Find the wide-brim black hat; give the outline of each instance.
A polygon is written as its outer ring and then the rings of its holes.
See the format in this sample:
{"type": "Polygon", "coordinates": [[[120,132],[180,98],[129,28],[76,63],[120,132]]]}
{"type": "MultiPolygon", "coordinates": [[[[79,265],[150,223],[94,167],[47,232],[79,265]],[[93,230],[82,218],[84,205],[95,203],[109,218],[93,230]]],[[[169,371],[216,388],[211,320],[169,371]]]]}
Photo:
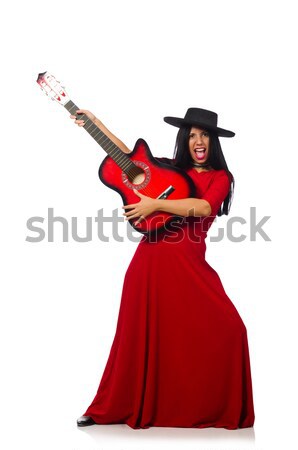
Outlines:
{"type": "Polygon", "coordinates": [[[169,124],[180,128],[187,126],[197,126],[199,127],[215,133],[219,136],[226,137],[231,137],[236,136],[234,132],[221,128],[217,126],[218,116],[215,112],[199,108],[189,108],[186,113],[184,118],[170,117],[164,117],[164,121],[169,124]]]}

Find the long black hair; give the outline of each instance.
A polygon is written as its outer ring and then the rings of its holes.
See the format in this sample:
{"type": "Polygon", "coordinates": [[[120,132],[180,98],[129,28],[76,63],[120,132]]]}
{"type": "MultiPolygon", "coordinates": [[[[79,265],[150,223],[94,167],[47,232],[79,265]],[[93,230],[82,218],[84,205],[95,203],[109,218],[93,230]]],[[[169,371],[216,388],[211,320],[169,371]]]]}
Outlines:
{"type": "MultiPolygon", "coordinates": [[[[207,130],[210,136],[209,147],[209,155],[206,162],[215,170],[225,170],[230,180],[230,188],[228,193],[217,213],[218,216],[224,215],[228,215],[233,197],[234,187],[235,182],[232,174],[229,170],[224,156],[218,136],[207,130]]],[[[192,167],[192,159],[189,150],[189,139],[191,127],[183,127],[179,129],[176,140],[174,155],[174,165],[182,169],[188,169],[192,167]]]]}

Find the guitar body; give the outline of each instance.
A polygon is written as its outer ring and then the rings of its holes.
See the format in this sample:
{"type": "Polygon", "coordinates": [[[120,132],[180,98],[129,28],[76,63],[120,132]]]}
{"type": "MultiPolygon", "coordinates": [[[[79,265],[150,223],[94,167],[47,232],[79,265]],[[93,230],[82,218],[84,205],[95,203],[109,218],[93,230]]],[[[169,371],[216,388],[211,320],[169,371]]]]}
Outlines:
{"type": "MultiPolygon", "coordinates": [[[[133,188],[137,190],[141,193],[152,198],[159,198],[179,199],[191,197],[195,196],[195,187],[191,178],[181,170],[173,166],[159,162],[153,156],[145,140],[139,139],[136,144],[133,151],[126,155],[140,168],[142,173],[134,177],[128,177],[119,166],[111,157],[107,156],[99,167],[99,178],[105,185],[114,190],[120,194],[124,205],[136,203],[140,201],[139,197],[133,192],[133,188]]],[[[169,224],[178,218],[169,213],[159,211],[148,216],[135,226],[136,218],[129,221],[136,230],[144,234],[150,234],[164,230],[169,224]]]]}

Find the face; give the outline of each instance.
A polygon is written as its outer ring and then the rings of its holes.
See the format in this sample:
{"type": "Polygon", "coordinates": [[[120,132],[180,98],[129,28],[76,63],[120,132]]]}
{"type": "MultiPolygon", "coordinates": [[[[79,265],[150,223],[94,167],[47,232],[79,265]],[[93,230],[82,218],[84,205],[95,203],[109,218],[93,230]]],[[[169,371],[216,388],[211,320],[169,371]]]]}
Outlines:
{"type": "Polygon", "coordinates": [[[208,158],[209,154],[209,144],[210,140],[209,133],[205,130],[196,127],[192,127],[190,131],[189,138],[189,149],[191,157],[195,162],[202,163],[206,162],[208,158]]]}

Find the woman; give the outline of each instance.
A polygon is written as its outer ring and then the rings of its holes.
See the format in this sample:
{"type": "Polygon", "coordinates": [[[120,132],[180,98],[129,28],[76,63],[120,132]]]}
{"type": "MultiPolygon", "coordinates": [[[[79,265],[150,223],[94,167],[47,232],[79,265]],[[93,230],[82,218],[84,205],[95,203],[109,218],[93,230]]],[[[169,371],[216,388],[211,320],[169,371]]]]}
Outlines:
{"type": "MultiPolygon", "coordinates": [[[[254,422],[254,413],[249,355],[246,328],[234,305],[226,294],[218,275],[205,260],[205,240],[208,230],[216,215],[228,214],[230,206],[234,181],[225,161],[218,137],[234,137],[234,132],[217,127],[217,114],[204,109],[189,108],[184,118],[165,117],[166,122],[179,128],[176,143],[174,160],[163,160],[185,170],[196,185],[196,197],[177,200],[152,199],[135,191],[140,201],[123,207],[125,218],[141,221],[155,211],[165,211],[185,218],[183,224],[161,234],[153,241],[144,237],[139,244],[126,273],[124,283],[116,333],[107,363],[95,398],[83,416],[77,420],[78,427],[96,424],[126,423],[133,428],[147,428],[151,426],[178,427],[223,427],[229,429],[252,427],[254,422]]],[[[78,114],[85,113],[123,152],[130,153],[129,149],[118,139],[89,111],[79,109],[78,114]]],[[[85,122],[72,115],[76,124],[83,126],[85,122]]]]}

